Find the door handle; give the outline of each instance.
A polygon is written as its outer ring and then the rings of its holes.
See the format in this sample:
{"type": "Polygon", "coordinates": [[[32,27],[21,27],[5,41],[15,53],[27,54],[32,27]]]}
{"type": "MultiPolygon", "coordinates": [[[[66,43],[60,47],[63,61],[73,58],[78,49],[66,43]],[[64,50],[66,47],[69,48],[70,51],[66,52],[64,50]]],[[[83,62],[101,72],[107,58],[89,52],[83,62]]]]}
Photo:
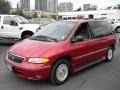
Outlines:
{"type": "Polygon", "coordinates": [[[1,25],[1,29],[4,29],[3,25],[2,27],[1,25]]]}

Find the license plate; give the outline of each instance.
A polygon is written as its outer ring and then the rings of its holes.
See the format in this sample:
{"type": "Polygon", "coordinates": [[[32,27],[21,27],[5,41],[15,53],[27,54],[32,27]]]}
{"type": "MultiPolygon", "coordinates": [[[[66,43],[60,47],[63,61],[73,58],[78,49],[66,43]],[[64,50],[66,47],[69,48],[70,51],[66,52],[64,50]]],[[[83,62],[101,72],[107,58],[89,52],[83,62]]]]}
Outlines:
{"type": "Polygon", "coordinates": [[[13,65],[7,64],[7,68],[9,71],[13,71],[12,66],[13,65]]]}

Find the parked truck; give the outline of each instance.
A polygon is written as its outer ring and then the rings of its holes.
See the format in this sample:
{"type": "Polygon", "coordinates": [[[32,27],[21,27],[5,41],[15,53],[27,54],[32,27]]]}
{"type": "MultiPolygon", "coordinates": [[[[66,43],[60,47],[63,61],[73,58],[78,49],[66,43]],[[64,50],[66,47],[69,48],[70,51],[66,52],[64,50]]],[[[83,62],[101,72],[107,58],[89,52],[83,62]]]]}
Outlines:
{"type": "Polygon", "coordinates": [[[21,16],[15,15],[0,15],[0,39],[12,39],[17,40],[15,39],[19,40],[27,38],[31,36],[39,30],[41,25],[39,24],[32,24],[28,22],[28,20],[21,16]]]}

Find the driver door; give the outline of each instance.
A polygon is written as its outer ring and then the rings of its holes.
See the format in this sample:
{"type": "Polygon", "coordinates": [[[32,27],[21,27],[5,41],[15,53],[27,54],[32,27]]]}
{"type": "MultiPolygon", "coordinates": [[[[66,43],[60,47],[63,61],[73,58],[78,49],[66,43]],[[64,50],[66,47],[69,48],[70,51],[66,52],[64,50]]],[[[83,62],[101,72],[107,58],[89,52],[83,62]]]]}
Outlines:
{"type": "Polygon", "coordinates": [[[3,21],[3,25],[0,27],[2,27],[0,32],[0,36],[4,38],[18,38],[19,34],[18,36],[19,30],[18,23],[16,21],[12,16],[4,16],[3,21]],[[11,25],[11,21],[15,22],[16,24],[17,25],[12,24],[14,25],[11,25]]]}
{"type": "Polygon", "coordinates": [[[74,59],[74,63],[76,63],[76,67],[79,68],[81,68],[90,64],[93,63],[94,60],[96,60],[95,50],[95,46],[93,44],[92,36],[91,31],[89,27],[88,23],[82,23],[78,28],[78,29],[75,34],[74,37],[81,36],[83,37],[83,40],[81,41],[77,41],[71,44],[71,46],[72,52],[71,50],[72,54],[70,55],[73,55],[74,59]]]}

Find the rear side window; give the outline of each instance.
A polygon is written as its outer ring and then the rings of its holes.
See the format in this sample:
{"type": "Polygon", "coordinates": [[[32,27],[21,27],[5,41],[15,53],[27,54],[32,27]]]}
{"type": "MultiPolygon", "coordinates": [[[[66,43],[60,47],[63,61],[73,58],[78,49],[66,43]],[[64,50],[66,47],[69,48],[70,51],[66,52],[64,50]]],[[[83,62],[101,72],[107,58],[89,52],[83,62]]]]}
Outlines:
{"type": "Polygon", "coordinates": [[[4,19],[3,24],[7,24],[10,25],[10,21],[16,21],[12,18],[14,17],[9,16],[5,16],[4,19]]]}
{"type": "Polygon", "coordinates": [[[113,28],[110,23],[106,22],[103,22],[104,25],[106,29],[106,34],[108,35],[112,34],[113,28]]]}
{"type": "Polygon", "coordinates": [[[102,21],[94,21],[89,23],[90,27],[94,34],[94,37],[101,37],[112,34],[112,27],[109,23],[102,21]]]}

